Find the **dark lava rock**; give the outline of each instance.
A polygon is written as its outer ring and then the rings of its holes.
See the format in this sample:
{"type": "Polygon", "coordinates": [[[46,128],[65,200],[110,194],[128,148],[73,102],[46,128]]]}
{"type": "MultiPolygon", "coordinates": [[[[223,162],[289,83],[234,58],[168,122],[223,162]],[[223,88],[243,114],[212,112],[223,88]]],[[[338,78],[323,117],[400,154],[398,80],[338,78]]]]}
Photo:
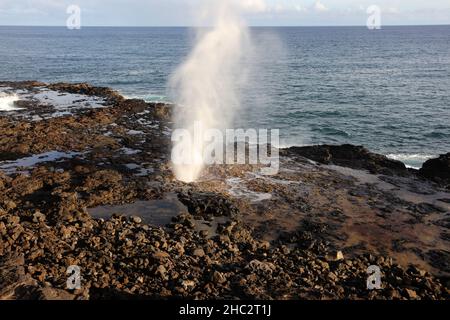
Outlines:
{"type": "Polygon", "coordinates": [[[145,111],[147,107],[147,103],[143,100],[139,99],[131,99],[123,101],[116,107],[123,111],[135,113],[139,113],[145,111]]]}
{"type": "Polygon", "coordinates": [[[152,109],[153,113],[155,117],[161,120],[168,121],[172,119],[173,109],[173,105],[162,103],[147,103],[152,109]]]}
{"type": "Polygon", "coordinates": [[[0,81],[0,85],[3,86],[5,86],[16,89],[30,88],[46,86],[47,84],[42,82],[36,81],[21,81],[17,82],[11,81],[0,81]]]}
{"type": "Polygon", "coordinates": [[[0,261],[0,300],[4,300],[17,298],[19,289],[26,286],[34,285],[35,281],[29,275],[25,273],[24,264],[24,257],[21,253],[20,255],[14,254],[15,255],[4,256],[0,261]]]}
{"type": "Polygon", "coordinates": [[[429,261],[431,265],[440,270],[442,270],[446,272],[450,272],[450,253],[449,251],[441,250],[431,250],[426,253],[426,257],[429,261]]]}
{"type": "MultiPolygon", "coordinates": [[[[393,264],[392,258],[358,254],[369,250],[366,241],[343,248],[335,242],[341,226],[352,212],[346,208],[320,205],[323,215],[315,216],[317,195],[334,196],[333,189],[328,193],[325,188],[341,188],[386,207],[394,204],[416,215],[439,211],[438,207],[421,204],[409,209],[408,204],[366,191],[358,193],[353,184],[344,184],[327,170],[317,170],[318,177],[308,177],[300,184],[320,186],[308,196],[292,184],[277,189],[257,183],[252,191],[286,193],[281,213],[292,211],[292,225],[277,238],[266,242],[247,219],[252,219],[253,211],[264,220],[269,232],[278,228],[275,217],[278,212],[275,207],[252,206],[219,192],[214,183],[205,186],[187,185],[172,181],[168,159],[170,144],[164,131],[173,108],[162,104],[147,104],[141,100],[127,101],[110,89],[93,87],[85,84],[38,85],[60,91],[100,96],[113,103],[108,107],[86,113],[40,121],[18,120],[0,117],[0,151],[4,160],[13,159],[29,153],[34,155],[54,150],[84,153],[76,158],[45,162],[28,169],[25,174],[7,174],[0,171],[0,299],[44,299],[48,300],[97,299],[283,299],[449,299],[449,282],[419,270],[407,270],[393,264]],[[112,215],[108,220],[91,218],[86,208],[127,204],[136,201],[162,199],[165,193],[177,193],[178,197],[188,208],[190,215],[183,209],[174,220],[173,228],[146,224],[141,218],[112,215]],[[383,290],[367,291],[367,266],[377,264],[383,272],[383,290]],[[120,169],[127,164],[140,164],[148,161],[156,175],[143,178],[120,169]],[[81,289],[67,291],[68,266],[80,266],[81,289]],[[143,138],[128,134],[131,130],[144,132],[143,138]],[[303,215],[301,223],[294,218],[298,211],[303,215]],[[332,217],[332,221],[323,219],[324,214],[332,217]],[[160,124],[153,128],[144,123],[160,124]],[[150,112],[136,115],[143,109],[150,112]]],[[[322,163],[332,163],[377,171],[408,172],[403,165],[371,153],[361,147],[335,146],[282,149],[298,162],[309,163],[302,154],[322,163]]],[[[441,271],[448,271],[449,252],[444,250],[423,252],[424,259],[441,271]]],[[[32,90],[36,82],[9,84],[12,88],[32,90]]],[[[397,248],[402,251],[407,243],[399,241],[397,248]]],[[[447,226],[449,221],[445,218],[435,222],[447,226]]],[[[347,234],[343,232],[339,241],[345,241],[347,234]]],[[[442,232],[442,239],[449,237],[446,232],[442,232]]]]}
{"type": "Polygon", "coordinates": [[[59,300],[64,301],[74,300],[75,299],[75,295],[71,294],[64,290],[47,287],[46,288],[42,288],[37,291],[36,294],[36,299],[39,300],[44,300],[55,301],[59,300]]]}
{"type": "Polygon", "coordinates": [[[446,153],[448,154],[442,155],[436,159],[432,159],[425,162],[421,169],[419,170],[419,174],[424,177],[444,186],[445,188],[450,189],[450,153],[446,153]]]}
{"type": "Polygon", "coordinates": [[[323,164],[332,164],[357,169],[365,169],[374,174],[386,174],[390,175],[395,174],[406,174],[408,171],[405,165],[399,161],[389,159],[385,156],[373,153],[372,153],[362,146],[347,145],[336,146],[332,145],[327,145],[300,147],[292,147],[281,151],[288,155],[298,155],[323,164]]]}
{"type": "Polygon", "coordinates": [[[28,154],[13,152],[3,152],[1,153],[0,154],[0,161],[9,161],[14,160],[28,156],[26,155],[28,154]]]}
{"type": "Polygon", "coordinates": [[[445,213],[445,210],[441,208],[431,204],[427,203],[422,203],[418,204],[415,204],[410,207],[411,210],[420,214],[426,215],[434,213],[445,213]]]}
{"type": "Polygon", "coordinates": [[[217,216],[233,216],[238,213],[238,210],[231,200],[221,195],[213,193],[206,193],[194,192],[188,191],[190,192],[183,192],[178,195],[179,199],[188,209],[191,214],[195,215],[206,216],[210,215],[217,216]]]}
{"type": "Polygon", "coordinates": [[[96,87],[86,83],[79,83],[75,84],[65,83],[54,83],[56,84],[51,84],[46,87],[52,90],[70,93],[76,94],[80,94],[92,96],[96,96],[105,98],[111,102],[123,101],[125,99],[115,91],[109,88],[105,87],[96,87]]]}

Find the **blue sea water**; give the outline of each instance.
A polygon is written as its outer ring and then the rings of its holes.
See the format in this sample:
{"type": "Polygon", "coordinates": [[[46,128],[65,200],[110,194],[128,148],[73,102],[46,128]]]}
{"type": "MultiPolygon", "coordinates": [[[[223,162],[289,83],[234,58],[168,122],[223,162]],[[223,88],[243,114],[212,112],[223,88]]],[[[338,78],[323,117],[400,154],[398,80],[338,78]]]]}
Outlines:
{"type": "MultiPolygon", "coordinates": [[[[412,166],[418,166],[429,157],[450,151],[450,26],[423,26],[419,27],[385,27],[381,30],[371,31],[364,27],[252,28],[251,34],[263,54],[252,56],[247,62],[256,68],[242,88],[243,107],[238,116],[237,126],[247,128],[279,128],[283,145],[336,144],[349,143],[363,145],[374,151],[399,159],[412,166]]],[[[0,80],[38,80],[48,82],[87,82],[116,89],[126,96],[143,98],[149,101],[166,100],[166,86],[168,77],[189,52],[192,46],[192,33],[187,28],[84,28],[77,30],[53,27],[0,27],[0,80]]]]}

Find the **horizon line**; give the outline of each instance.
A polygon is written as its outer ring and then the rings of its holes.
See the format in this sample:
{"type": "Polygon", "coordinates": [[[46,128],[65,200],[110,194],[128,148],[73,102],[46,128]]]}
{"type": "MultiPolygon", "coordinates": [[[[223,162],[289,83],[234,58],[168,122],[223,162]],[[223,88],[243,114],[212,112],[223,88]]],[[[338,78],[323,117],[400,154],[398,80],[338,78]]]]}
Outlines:
{"type": "MultiPolygon", "coordinates": [[[[129,25],[89,25],[83,26],[82,24],[81,28],[147,28],[209,28],[213,26],[204,26],[182,25],[178,26],[174,25],[135,25],[137,26],[129,25]]],[[[352,25],[250,25],[247,27],[254,28],[265,28],[269,27],[276,28],[289,28],[302,27],[306,28],[329,27],[367,27],[363,24],[354,24],[352,25]]],[[[381,28],[386,27],[420,27],[443,26],[450,26],[450,22],[449,24],[390,24],[382,25],[381,28]]],[[[46,27],[63,28],[67,27],[64,25],[1,25],[0,23],[0,27],[46,27]]]]}

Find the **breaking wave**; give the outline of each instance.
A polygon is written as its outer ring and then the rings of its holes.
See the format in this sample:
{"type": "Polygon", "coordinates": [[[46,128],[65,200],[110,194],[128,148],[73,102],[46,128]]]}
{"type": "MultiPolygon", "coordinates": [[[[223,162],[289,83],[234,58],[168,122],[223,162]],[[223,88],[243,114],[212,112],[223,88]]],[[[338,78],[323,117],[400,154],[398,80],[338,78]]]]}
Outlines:
{"type": "Polygon", "coordinates": [[[416,169],[420,169],[424,163],[428,160],[436,157],[435,155],[425,154],[388,154],[387,157],[391,159],[400,161],[404,163],[408,167],[416,169]]]}

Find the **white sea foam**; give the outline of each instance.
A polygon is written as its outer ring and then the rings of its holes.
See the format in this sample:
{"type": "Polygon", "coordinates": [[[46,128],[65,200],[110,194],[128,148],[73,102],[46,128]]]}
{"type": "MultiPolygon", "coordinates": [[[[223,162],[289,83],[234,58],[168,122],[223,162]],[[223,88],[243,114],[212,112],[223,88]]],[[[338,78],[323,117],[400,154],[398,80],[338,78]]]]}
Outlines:
{"type": "Polygon", "coordinates": [[[137,95],[139,94],[132,95],[128,95],[121,92],[120,92],[122,96],[126,99],[139,99],[143,100],[148,103],[169,103],[171,102],[167,96],[158,94],[153,94],[137,95]]]}
{"type": "MultiPolygon", "coordinates": [[[[43,87],[36,87],[34,91],[30,91],[25,89],[19,90],[14,90],[14,93],[6,92],[0,92],[0,112],[22,111],[20,112],[14,112],[14,115],[26,118],[30,118],[34,121],[39,121],[43,119],[60,117],[72,115],[74,110],[85,110],[101,108],[105,108],[105,99],[100,97],[77,94],[62,93],[58,91],[54,91],[43,87]],[[29,110],[22,108],[15,107],[15,102],[20,100],[29,101],[33,101],[41,106],[49,107],[49,111],[38,115],[33,114],[33,110],[29,110]]],[[[5,88],[9,91],[14,89],[5,88]]]]}
{"type": "Polygon", "coordinates": [[[15,102],[19,100],[20,100],[17,94],[10,94],[2,92],[0,92],[0,112],[3,111],[11,111],[20,110],[20,108],[15,107],[15,102]]]}
{"type": "Polygon", "coordinates": [[[137,130],[128,130],[127,133],[129,135],[145,135],[145,132],[137,130]]]}
{"type": "Polygon", "coordinates": [[[125,147],[124,147],[120,149],[124,154],[129,155],[133,155],[138,154],[142,152],[141,150],[137,150],[125,147]]]}
{"type": "Polygon", "coordinates": [[[424,162],[428,160],[436,157],[435,155],[425,154],[388,154],[387,157],[393,160],[395,160],[403,162],[407,167],[415,169],[420,169],[424,162]]]}
{"type": "Polygon", "coordinates": [[[73,94],[63,93],[56,91],[44,89],[36,93],[32,94],[31,98],[35,99],[42,105],[47,105],[54,106],[55,109],[61,111],[69,111],[72,109],[91,109],[104,108],[105,99],[99,97],[93,96],[89,96],[81,94],[73,94]]]}

